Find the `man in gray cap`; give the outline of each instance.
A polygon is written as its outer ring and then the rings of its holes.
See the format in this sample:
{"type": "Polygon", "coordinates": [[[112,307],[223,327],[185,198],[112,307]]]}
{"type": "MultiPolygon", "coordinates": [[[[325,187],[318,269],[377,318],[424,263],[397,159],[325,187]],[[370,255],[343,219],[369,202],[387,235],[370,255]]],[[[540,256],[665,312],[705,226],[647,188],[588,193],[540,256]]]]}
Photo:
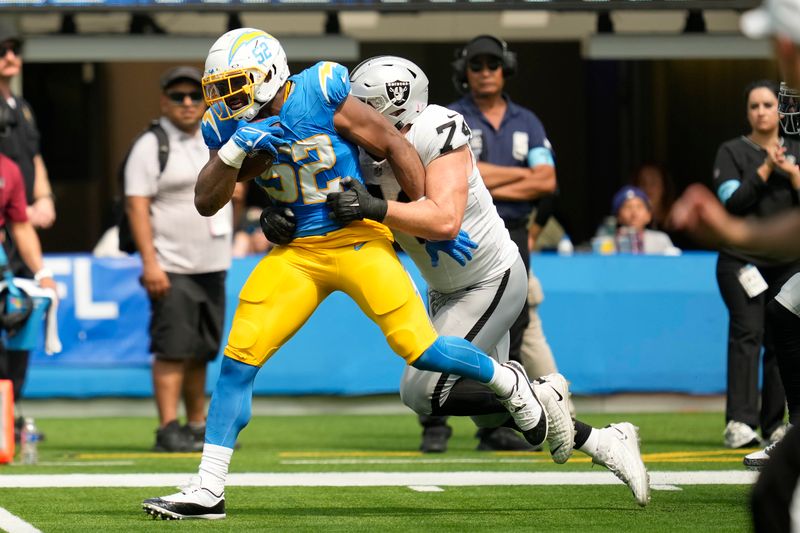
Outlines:
{"type": "MultiPolygon", "coordinates": [[[[22,40],[16,28],[6,20],[0,20],[0,152],[14,161],[19,167],[23,177],[27,207],[27,218],[35,229],[49,228],[54,222],[56,216],[52,191],[47,170],[40,152],[39,140],[40,136],[31,107],[23,98],[13,93],[11,88],[12,80],[22,72],[22,40]]],[[[0,379],[12,380],[15,402],[20,401],[29,361],[29,352],[0,350],[0,379]]],[[[9,233],[6,243],[10,265],[16,276],[40,279],[51,275],[50,271],[32,272],[26,265],[9,233]]],[[[21,416],[16,419],[15,436],[19,436],[23,420],[21,416]]]]}
{"type": "Polygon", "coordinates": [[[150,350],[154,357],[152,371],[154,391],[160,422],[156,435],[155,450],[168,452],[197,451],[202,449],[205,430],[205,388],[207,363],[216,357],[220,347],[225,311],[225,277],[231,261],[232,210],[230,203],[213,217],[203,218],[194,206],[194,189],[198,173],[208,160],[208,151],[199,128],[205,108],[201,87],[202,72],[193,67],[181,66],[166,71],[160,80],[161,91],[160,104],[162,114],[155,131],[152,127],[134,143],[124,167],[126,210],[133,240],[141,256],[143,269],[140,280],[151,301],[150,350]],[[162,143],[158,135],[166,135],[168,156],[162,169],[159,153],[162,143]],[[186,409],[187,424],[178,423],[178,406],[182,398],[186,409]]]}

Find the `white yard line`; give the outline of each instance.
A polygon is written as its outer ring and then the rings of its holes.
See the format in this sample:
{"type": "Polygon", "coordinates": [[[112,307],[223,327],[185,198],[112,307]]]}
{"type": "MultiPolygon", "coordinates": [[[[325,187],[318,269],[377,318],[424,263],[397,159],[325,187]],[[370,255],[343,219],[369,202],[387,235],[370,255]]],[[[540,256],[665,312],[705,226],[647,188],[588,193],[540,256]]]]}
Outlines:
{"type": "Polygon", "coordinates": [[[15,515],[0,506],[0,530],[10,533],[40,533],[42,532],[32,525],[15,515]]]}
{"type": "MultiPolygon", "coordinates": [[[[622,483],[608,471],[588,472],[409,472],[275,473],[251,473],[229,474],[227,486],[298,487],[397,486],[440,486],[535,485],[606,485],[622,483]]],[[[185,485],[191,476],[188,472],[165,474],[72,474],[50,475],[0,475],[0,488],[121,487],[159,487],[185,485]]],[[[687,485],[752,484],[757,478],[758,472],[738,470],[723,471],[650,472],[651,485],[687,485]]]]}
{"type": "Polygon", "coordinates": [[[415,486],[409,486],[408,488],[414,491],[419,492],[442,492],[445,490],[440,487],[436,486],[419,486],[413,485],[415,486]]]}

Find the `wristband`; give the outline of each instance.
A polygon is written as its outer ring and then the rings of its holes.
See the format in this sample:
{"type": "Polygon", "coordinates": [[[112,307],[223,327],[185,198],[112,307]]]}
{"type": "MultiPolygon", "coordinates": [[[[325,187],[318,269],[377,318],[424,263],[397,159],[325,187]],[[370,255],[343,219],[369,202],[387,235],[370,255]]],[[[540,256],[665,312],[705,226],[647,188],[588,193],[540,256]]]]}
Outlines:
{"type": "Polygon", "coordinates": [[[38,282],[39,281],[46,278],[53,278],[53,272],[48,268],[44,267],[37,271],[34,275],[34,280],[38,282]]]}
{"type": "Polygon", "coordinates": [[[247,154],[244,150],[242,150],[231,138],[221,147],[217,153],[218,157],[227,165],[233,168],[240,169],[247,154]]]}

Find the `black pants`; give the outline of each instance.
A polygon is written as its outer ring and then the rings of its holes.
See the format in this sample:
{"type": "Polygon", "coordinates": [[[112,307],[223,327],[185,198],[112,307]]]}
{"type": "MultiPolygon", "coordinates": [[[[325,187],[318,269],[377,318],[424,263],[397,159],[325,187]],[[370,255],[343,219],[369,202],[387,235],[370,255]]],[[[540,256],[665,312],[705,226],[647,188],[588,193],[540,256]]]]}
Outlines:
{"type": "Polygon", "coordinates": [[[745,423],[754,428],[761,427],[763,436],[767,437],[782,423],[785,410],[785,395],[778,368],[772,337],[771,328],[765,318],[766,305],[777,293],[788,278],[800,270],[800,263],[758,268],[770,288],[755,298],[748,297],[738,280],[738,271],[748,263],[721,252],[717,261],[716,275],[721,295],[729,313],[729,329],[728,333],[726,421],[734,420],[745,423]],[[762,346],[764,347],[763,362],[763,379],[760,411],[758,388],[759,363],[762,346]]]}
{"type": "Polygon", "coordinates": [[[800,478],[800,426],[794,426],[772,452],[768,463],[761,473],[754,487],[751,497],[751,505],[754,528],[757,533],[790,532],[790,506],[800,478]]]}
{"type": "MultiPolygon", "coordinates": [[[[524,333],[528,326],[530,321],[529,312],[529,305],[526,297],[525,303],[519,315],[510,328],[510,338],[509,359],[514,361],[521,362],[521,358],[520,351],[524,333]]],[[[527,218],[523,221],[504,221],[509,232],[511,239],[517,246],[525,266],[526,272],[530,273],[530,252],[528,246],[528,241],[527,218]]]]}
{"type": "Polygon", "coordinates": [[[13,394],[15,403],[20,400],[27,372],[30,352],[26,351],[7,351],[4,347],[0,347],[0,380],[11,380],[13,389],[13,394]]]}

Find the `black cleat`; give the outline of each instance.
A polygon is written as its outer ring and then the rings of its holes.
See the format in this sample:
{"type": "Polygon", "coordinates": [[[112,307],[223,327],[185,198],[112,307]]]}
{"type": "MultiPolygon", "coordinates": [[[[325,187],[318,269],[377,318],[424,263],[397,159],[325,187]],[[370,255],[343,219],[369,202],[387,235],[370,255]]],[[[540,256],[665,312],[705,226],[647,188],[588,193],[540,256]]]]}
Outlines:
{"type": "Polygon", "coordinates": [[[444,453],[447,449],[448,440],[452,433],[452,428],[447,425],[436,425],[424,427],[422,435],[422,441],[420,447],[420,451],[424,453],[444,453]]]}
{"type": "Polygon", "coordinates": [[[501,426],[494,428],[482,428],[477,431],[476,436],[479,440],[477,447],[477,451],[541,451],[542,447],[533,447],[514,430],[510,428],[501,426]]]}
{"type": "Polygon", "coordinates": [[[202,519],[211,520],[222,519],[226,518],[224,494],[219,497],[206,488],[201,488],[197,483],[182,489],[179,493],[163,497],[147,499],[142,502],[142,506],[145,512],[155,518],[160,518],[164,520],[202,519]]]}

